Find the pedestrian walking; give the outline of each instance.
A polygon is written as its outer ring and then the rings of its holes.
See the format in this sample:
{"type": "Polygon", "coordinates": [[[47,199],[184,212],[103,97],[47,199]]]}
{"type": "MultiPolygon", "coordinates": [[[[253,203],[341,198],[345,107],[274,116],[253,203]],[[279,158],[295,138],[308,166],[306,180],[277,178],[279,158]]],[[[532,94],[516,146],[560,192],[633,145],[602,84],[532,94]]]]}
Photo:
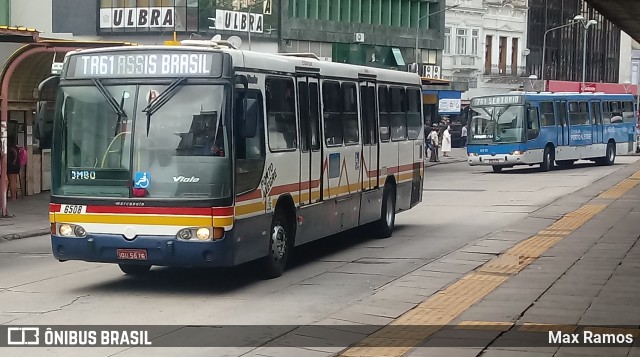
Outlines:
{"type": "Polygon", "coordinates": [[[438,154],[439,140],[438,131],[436,126],[434,126],[428,137],[428,140],[430,144],[431,154],[431,156],[429,160],[431,162],[439,162],[438,154]]]}
{"type": "Polygon", "coordinates": [[[467,140],[468,132],[467,134],[467,129],[466,125],[463,125],[461,131],[461,135],[462,147],[465,148],[466,148],[467,140]]]}
{"type": "Polygon", "coordinates": [[[447,126],[443,133],[442,146],[442,152],[444,157],[449,157],[449,153],[451,152],[452,148],[452,143],[450,131],[450,126],[447,126]]]}
{"type": "Polygon", "coordinates": [[[7,171],[9,190],[10,195],[13,201],[17,199],[18,193],[17,185],[21,169],[19,158],[19,150],[15,142],[16,141],[12,141],[8,148],[7,157],[7,171]]]}

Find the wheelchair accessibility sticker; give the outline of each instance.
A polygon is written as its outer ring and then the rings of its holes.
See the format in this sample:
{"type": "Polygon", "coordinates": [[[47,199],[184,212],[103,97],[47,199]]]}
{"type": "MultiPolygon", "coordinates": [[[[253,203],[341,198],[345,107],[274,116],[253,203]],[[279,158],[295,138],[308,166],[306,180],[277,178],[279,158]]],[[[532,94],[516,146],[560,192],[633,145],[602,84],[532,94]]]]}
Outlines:
{"type": "Polygon", "coordinates": [[[134,188],[139,189],[144,189],[148,188],[150,184],[150,180],[151,176],[149,172],[136,172],[134,178],[134,188]]]}

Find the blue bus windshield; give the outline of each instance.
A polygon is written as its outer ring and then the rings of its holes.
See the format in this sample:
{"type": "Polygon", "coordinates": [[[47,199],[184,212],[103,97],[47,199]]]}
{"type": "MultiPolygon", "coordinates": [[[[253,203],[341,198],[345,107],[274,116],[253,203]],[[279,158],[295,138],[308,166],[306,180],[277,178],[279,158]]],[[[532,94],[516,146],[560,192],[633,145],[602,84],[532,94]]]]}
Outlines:
{"type": "Polygon", "coordinates": [[[508,105],[506,106],[479,106],[471,107],[471,116],[469,142],[471,144],[510,143],[524,142],[524,134],[525,122],[524,107],[521,105],[508,105]]]}

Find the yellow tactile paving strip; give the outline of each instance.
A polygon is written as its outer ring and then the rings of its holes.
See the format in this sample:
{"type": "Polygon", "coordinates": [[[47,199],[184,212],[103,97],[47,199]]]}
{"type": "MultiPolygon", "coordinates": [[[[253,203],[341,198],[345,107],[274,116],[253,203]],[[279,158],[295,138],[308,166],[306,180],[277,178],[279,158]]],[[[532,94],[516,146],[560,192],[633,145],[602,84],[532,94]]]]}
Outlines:
{"type": "MultiPolygon", "coordinates": [[[[346,349],[338,356],[351,357],[396,357],[403,356],[422,341],[439,330],[441,326],[449,323],[466,310],[531,263],[548,249],[573,232],[606,208],[606,204],[587,204],[576,210],[567,214],[549,227],[516,245],[421,303],[413,309],[405,313],[386,326],[365,338],[352,347],[346,349]]],[[[618,198],[640,183],[640,170],[633,175],[601,194],[598,198],[618,198]]],[[[476,325],[467,322],[467,326],[478,326],[508,327],[498,322],[476,322],[476,325]]],[[[548,325],[540,324],[525,324],[520,328],[532,330],[539,329],[548,330],[548,325]]]]}

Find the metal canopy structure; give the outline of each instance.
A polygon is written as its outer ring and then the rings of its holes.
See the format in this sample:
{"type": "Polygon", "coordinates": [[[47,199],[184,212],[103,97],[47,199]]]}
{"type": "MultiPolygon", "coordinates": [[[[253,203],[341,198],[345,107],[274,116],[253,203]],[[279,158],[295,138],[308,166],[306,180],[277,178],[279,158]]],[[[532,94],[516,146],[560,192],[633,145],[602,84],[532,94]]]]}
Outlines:
{"type": "Polygon", "coordinates": [[[637,20],[640,18],[640,1],[636,0],[587,0],[585,1],[594,7],[597,11],[619,27],[636,41],[640,42],[640,21],[637,20]]]}

